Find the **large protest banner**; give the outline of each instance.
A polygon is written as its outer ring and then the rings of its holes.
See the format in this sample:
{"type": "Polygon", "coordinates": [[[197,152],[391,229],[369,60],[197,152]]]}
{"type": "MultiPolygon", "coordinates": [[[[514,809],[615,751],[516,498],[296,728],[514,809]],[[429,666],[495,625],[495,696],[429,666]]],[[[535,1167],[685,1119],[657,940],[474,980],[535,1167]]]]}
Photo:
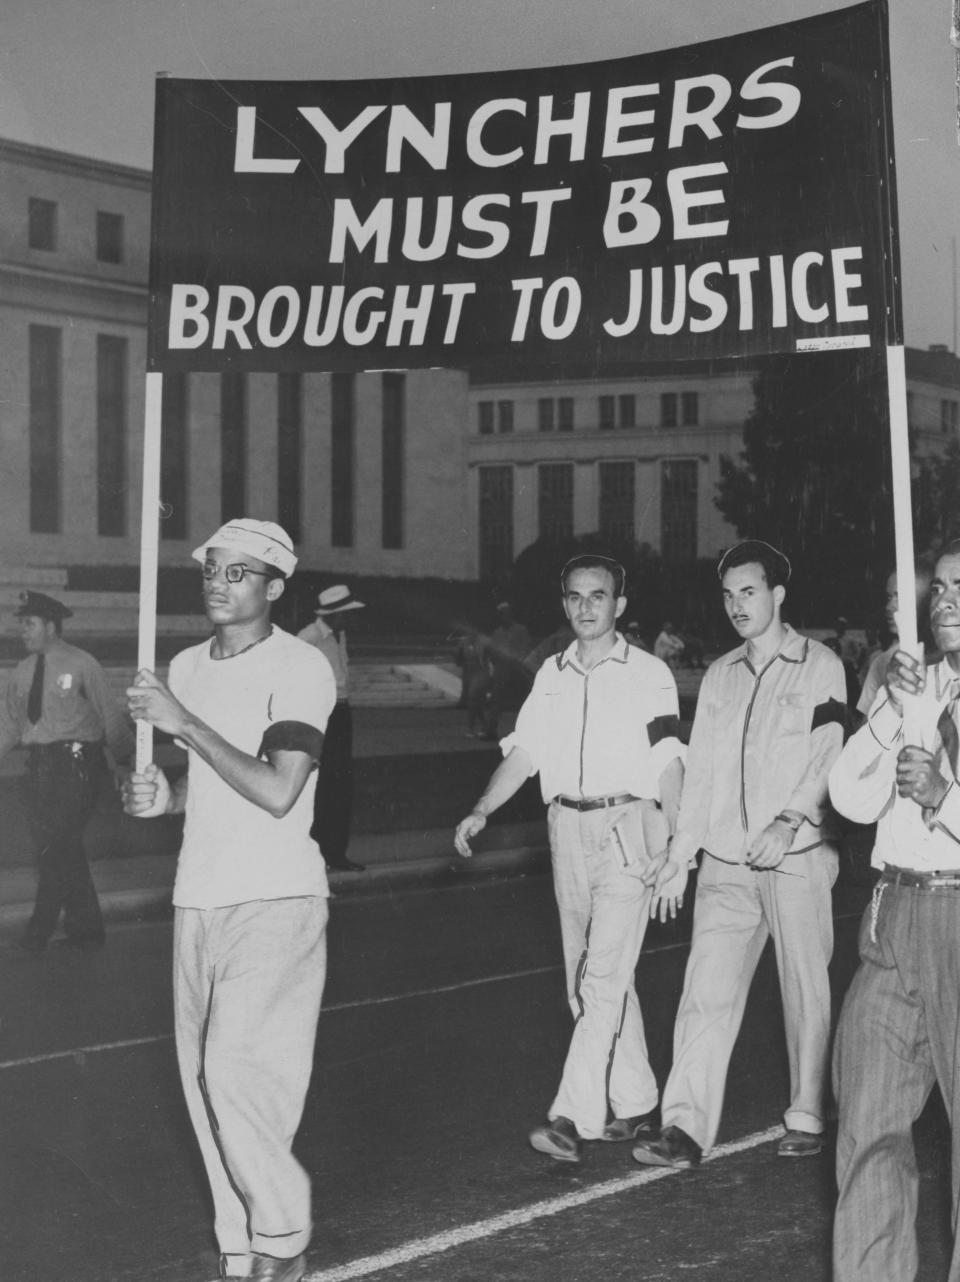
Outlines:
{"type": "MultiPolygon", "coordinates": [[[[317,371],[480,366],[516,376],[529,366],[611,375],[646,362],[735,358],[836,348],[885,347],[888,353],[898,572],[907,580],[913,561],[886,0],[712,41],[589,64],[474,74],[360,81],[156,80],[139,666],[153,666],[161,383],[164,371],[317,371]]],[[[917,625],[904,617],[900,637],[908,642],[917,625]]],[[[138,741],[138,764],[149,749],[138,741]]]]}
{"type": "Polygon", "coordinates": [[[587,355],[597,373],[646,360],[735,357],[827,346],[865,346],[900,341],[894,180],[885,3],[870,3],[717,41],[598,63],[493,73],[365,81],[285,82],[158,79],[157,85],[149,354],[150,369],[313,370],[552,363],[559,369],[587,355]]]}

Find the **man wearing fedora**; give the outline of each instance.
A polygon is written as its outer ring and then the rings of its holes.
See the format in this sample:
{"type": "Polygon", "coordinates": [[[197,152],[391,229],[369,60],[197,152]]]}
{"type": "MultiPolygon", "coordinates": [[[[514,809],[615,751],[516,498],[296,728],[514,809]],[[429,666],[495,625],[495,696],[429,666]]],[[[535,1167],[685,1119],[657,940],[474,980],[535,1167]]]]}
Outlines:
{"type": "Polygon", "coordinates": [[[336,681],[337,702],[328,722],[315,797],[312,833],[328,866],[333,869],[348,871],[363,871],[363,866],[347,857],[352,821],[353,797],[353,726],[349,695],[349,663],[347,650],[346,625],[353,611],[364,608],[364,603],[356,599],[347,585],[339,584],[322,591],[319,595],[315,621],[300,631],[298,636],[321,651],[332,667],[336,681]]]}
{"type": "Polygon", "coordinates": [[[186,818],[174,889],[174,1008],[177,1051],[183,1089],[210,1183],[223,1277],[272,1282],[300,1282],[312,1229],[310,1179],[291,1150],[307,1094],[326,967],[327,877],[310,831],[313,809],[311,783],[336,691],[330,665],[316,650],[271,624],[270,614],[297,562],[289,535],[275,523],[244,518],[227,522],[191,554],[202,566],[204,602],[213,637],[174,656],[167,685],[144,669],[127,693],[132,715],[173,736],[188,752],[187,775],[172,788],[154,764],[130,776],[123,793],[127,812],[140,817],[183,811],[186,818]]]}
{"type": "Polygon", "coordinates": [[[27,751],[26,795],[29,818],[39,853],[38,885],[33,913],[19,945],[30,952],[42,952],[64,914],[65,942],[81,949],[94,949],[104,944],[104,926],[83,843],[83,831],[89,819],[106,772],[104,741],[118,766],[130,757],[134,743],[131,727],[110,691],[103,669],[90,654],[62,640],[62,623],[73,611],[41,592],[23,591],[16,614],[27,655],[12,672],[0,710],[0,758],[21,743],[27,751]]]}

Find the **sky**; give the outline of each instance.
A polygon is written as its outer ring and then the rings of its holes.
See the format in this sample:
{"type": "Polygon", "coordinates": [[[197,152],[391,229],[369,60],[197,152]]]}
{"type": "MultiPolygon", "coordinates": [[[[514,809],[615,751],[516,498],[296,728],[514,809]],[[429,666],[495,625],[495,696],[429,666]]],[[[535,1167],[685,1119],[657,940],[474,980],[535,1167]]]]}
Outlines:
{"type": "MultiPolygon", "coordinates": [[[[0,137],[149,169],[152,162],[154,81],[159,71],[190,78],[325,80],[437,74],[570,64],[649,52],[733,34],[845,7],[830,0],[538,0],[4,0],[0,29],[0,137]]],[[[940,342],[956,351],[960,176],[954,54],[948,40],[953,0],[889,0],[893,99],[906,343],[922,348],[940,342]]]]}

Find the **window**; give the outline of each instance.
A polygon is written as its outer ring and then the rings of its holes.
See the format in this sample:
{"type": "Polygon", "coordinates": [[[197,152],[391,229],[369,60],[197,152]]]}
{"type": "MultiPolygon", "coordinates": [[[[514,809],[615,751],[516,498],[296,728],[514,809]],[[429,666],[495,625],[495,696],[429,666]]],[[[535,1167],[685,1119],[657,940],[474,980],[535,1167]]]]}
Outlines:
{"type": "Polygon", "coordinates": [[[616,404],[615,397],[611,395],[601,395],[599,398],[599,428],[602,430],[612,430],[615,426],[615,414],[616,404]]]}
{"type": "Polygon", "coordinates": [[[621,428],[632,428],[636,426],[636,398],[634,394],[623,394],[618,397],[619,417],[619,424],[621,428]]]}
{"type": "Polygon", "coordinates": [[[352,547],[354,542],[355,430],[355,378],[351,372],[333,372],[331,376],[331,444],[330,479],[331,542],[334,547],[352,547]]]}
{"type": "Polygon", "coordinates": [[[660,417],[661,426],[669,428],[676,427],[678,422],[678,416],[677,393],[662,393],[660,397],[661,412],[660,417]]]}
{"type": "Polygon", "coordinates": [[[558,426],[560,431],[572,431],[574,426],[574,402],[573,398],[567,397],[560,397],[557,403],[558,413],[558,426]]]}
{"type": "Polygon", "coordinates": [[[406,377],[403,373],[385,372],[382,380],[382,547],[392,549],[403,548],[404,528],[405,414],[406,377]]]}
{"type": "Polygon", "coordinates": [[[539,398],[537,404],[538,431],[543,432],[552,432],[555,427],[554,410],[555,408],[553,398],[539,398]]]}
{"type": "Polygon", "coordinates": [[[30,531],[37,533],[59,533],[61,526],[61,356],[62,336],[59,328],[32,324],[29,328],[29,391],[30,531]]]}
{"type": "Polygon", "coordinates": [[[28,244],[31,249],[53,251],[57,249],[58,207],[56,202],[44,199],[30,197],[28,208],[28,244]]]}
{"type": "Polygon", "coordinates": [[[602,536],[610,542],[632,544],[635,538],[634,511],[635,507],[635,468],[633,462],[601,462],[599,466],[599,499],[598,528],[602,536]]]}
{"type": "Polygon", "coordinates": [[[665,562],[676,564],[693,562],[697,555],[698,464],[696,460],[664,460],[661,464],[661,554],[665,562]]]}
{"type": "Polygon", "coordinates": [[[509,466],[492,466],[479,468],[479,574],[482,579],[503,579],[510,572],[513,559],[513,469],[509,466]]]}
{"type": "Polygon", "coordinates": [[[247,391],[244,373],[230,371],[221,374],[221,520],[225,522],[244,515],[247,505],[247,471],[246,467],[247,445],[247,391]]]}
{"type": "Polygon", "coordinates": [[[958,429],[958,413],[960,413],[960,402],[944,399],[940,403],[940,418],[941,432],[945,434],[951,433],[956,434],[958,429]]]}
{"type": "Polygon", "coordinates": [[[514,429],[514,404],[512,400],[503,400],[497,402],[498,425],[498,430],[501,434],[512,433],[514,429]]]}
{"type": "Polygon", "coordinates": [[[553,464],[543,464],[538,467],[538,537],[550,542],[558,542],[573,536],[573,465],[565,463],[553,464]]]}
{"type": "Polygon", "coordinates": [[[126,338],[100,334],[97,339],[97,453],[98,533],[102,536],[123,536],[126,532],[126,489],[127,383],[128,344],[126,338]]]}
{"type": "Polygon", "coordinates": [[[181,539],[187,536],[188,455],[188,376],[182,371],[169,371],[164,374],[162,403],[161,500],[163,505],[160,532],[162,538],[181,539]]]}
{"type": "Polygon", "coordinates": [[[494,402],[490,401],[480,401],[478,404],[478,430],[481,435],[489,435],[494,433],[494,402]]]}
{"type": "Polygon", "coordinates": [[[301,482],[302,470],[303,404],[302,375],[297,372],[282,372],[277,375],[277,509],[279,522],[295,543],[300,541],[302,534],[301,482]]]}
{"type": "Polygon", "coordinates": [[[687,426],[696,426],[699,422],[699,394],[695,392],[683,392],[681,398],[682,425],[687,426]]]}
{"type": "Polygon", "coordinates": [[[102,211],[98,211],[96,219],[96,258],[101,262],[118,264],[124,261],[124,219],[122,215],[102,211]]]}

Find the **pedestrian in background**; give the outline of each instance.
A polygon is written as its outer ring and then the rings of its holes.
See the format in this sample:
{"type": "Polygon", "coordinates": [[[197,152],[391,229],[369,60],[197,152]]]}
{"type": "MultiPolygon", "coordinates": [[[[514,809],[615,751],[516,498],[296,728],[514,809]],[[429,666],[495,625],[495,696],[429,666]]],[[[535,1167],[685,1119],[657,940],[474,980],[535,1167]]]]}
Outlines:
{"type": "Polygon", "coordinates": [[[329,868],[344,871],[363,871],[363,865],[349,859],[347,852],[351,834],[354,796],[353,719],[350,701],[350,677],[346,630],[352,611],[364,608],[364,603],[354,598],[348,586],[341,584],[330,587],[319,594],[315,621],[300,631],[298,637],[317,648],[328,659],[336,680],[337,700],[328,722],[315,797],[314,821],[311,831],[329,868]]]}
{"type": "Polygon", "coordinates": [[[681,657],[685,648],[684,641],[675,629],[672,621],[665,621],[661,631],[655,639],[653,652],[655,656],[665,662],[673,669],[677,669],[680,665],[681,657]]]}
{"type": "Polygon", "coordinates": [[[247,518],[228,522],[191,554],[202,566],[204,602],[214,637],[174,656],[167,685],[145,669],[127,692],[132,715],[173,736],[188,750],[188,770],[173,790],[155,765],[130,776],[123,793],[126,812],[143,818],[170,812],[186,814],[174,891],[174,1010],[177,1051],[182,1085],[212,1192],[222,1278],[250,1277],[258,1282],[301,1282],[312,1225],[310,1179],[291,1151],[308,1088],[326,967],[327,881],[324,866],[311,835],[313,770],[321,756],[324,729],[335,702],[335,680],[328,661],[314,649],[271,624],[270,614],[296,564],[292,541],[279,525],[247,518]]]}
{"type": "Polygon", "coordinates": [[[27,656],[11,673],[0,713],[0,759],[20,743],[27,749],[26,792],[27,811],[38,854],[38,882],[33,912],[19,946],[31,952],[44,951],[63,913],[65,942],[81,949],[96,949],[104,943],[104,925],[83,842],[84,831],[107,773],[106,745],[116,769],[126,763],[134,748],[133,732],[124,711],[110,691],[104,671],[91,655],[63,640],[62,623],[73,611],[46,594],[26,590],[15,613],[27,656]]]}
{"type": "Polygon", "coordinates": [[[493,696],[492,667],[488,652],[488,644],[475,627],[465,626],[457,630],[457,646],[454,658],[461,671],[462,705],[467,711],[467,736],[484,739],[492,739],[497,737],[493,722],[493,696]]]}
{"type": "Polygon", "coordinates": [[[498,623],[489,636],[487,655],[492,667],[492,704],[490,718],[490,738],[496,738],[501,713],[519,706],[530,689],[530,675],[523,663],[532,648],[532,639],[526,626],[517,620],[510,602],[503,601],[497,605],[498,623]]]}
{"type": "MultiPolygon", "coordinates": [[[[501,742],[504,757],[474,809],[456,828],[455,847],[463,857],[471,854],[469,842],[485,827],[488,816],[517,792],[527,778],[537,773],[546,804],[554,884],[560,919],[568,997],[575,1024],[558,1091],[545,1121],[528,1136],[533,1149],[559,1161],[580,1162],[583,1140],[630,1141],[654,1122],[658,1086],[650,1067],[635,984],[635,971],[648,917],[658,904],[652,902],[652,883],[662,863],[673,830],[683,774],[676,685],[667,665],[628,643],[615,626],[626,605],[624,567],[609,558],[584,553],[568,562],[561,573],[562,603],[576,640],[563,652],[545,660],[518,715],[515,731],[501,742]]],[[[659,904],[663,916],[675,912],[675,902],[659,904]]]]}
{"type": "Polygon", "coordinates": [[[643,1164],[692,1168],[713,1145],[719,1127],[728,1066],[755,971],[767,939],[773,937],[783,1002],[791,1093],[777,1154],[786,1157],[814,1156],[822,1147],[830,1015],[828,969],[833,943],[831,889],[838,873],[838,856],[824,829],[828,771],[842,748],[846,688],[841,661],[819,642],[798,634],[780,618],[791,568],[786,556],[761,540],[746,540],[726,552],[718,564],[725,611],[744,644],[712,663],[703,679],[691,734],[676,836],[656,887],[661,893],[679,897],[698,851],[703,850],[696,894],[692,938],[674,1036],[673,1065],[662,1097],[662,1133],[639,1141],[632,1156],[643,1164]]]}
{"type": "Polygon", "coordinates": [[[859,929],[860,964],[844,1000],[835,1040],[834,1081],[839,1110],[836,1162],[838,1197],[833,1236],[835,1282],[887,1282],[918,1277],[916,1222],[919,1182],[912,1130],[935,1084],[939,1084],[951,1130],[953,1249],[948,1278],[960,1279],[960,1048],[956,1037],[960,1019],[960,788],[958,784],[958,696],[960,692],[960,541],[948,545],[936,565],[930,596],[930,617],[934,640],[944,657],[926,666],[915,657],[898,650],[887,663],[883,687],[864,726],[850,740],[830,774],[830,794],[837,809],[856,823],[878,823],[872,862],[880,875],[859,929]]]}

